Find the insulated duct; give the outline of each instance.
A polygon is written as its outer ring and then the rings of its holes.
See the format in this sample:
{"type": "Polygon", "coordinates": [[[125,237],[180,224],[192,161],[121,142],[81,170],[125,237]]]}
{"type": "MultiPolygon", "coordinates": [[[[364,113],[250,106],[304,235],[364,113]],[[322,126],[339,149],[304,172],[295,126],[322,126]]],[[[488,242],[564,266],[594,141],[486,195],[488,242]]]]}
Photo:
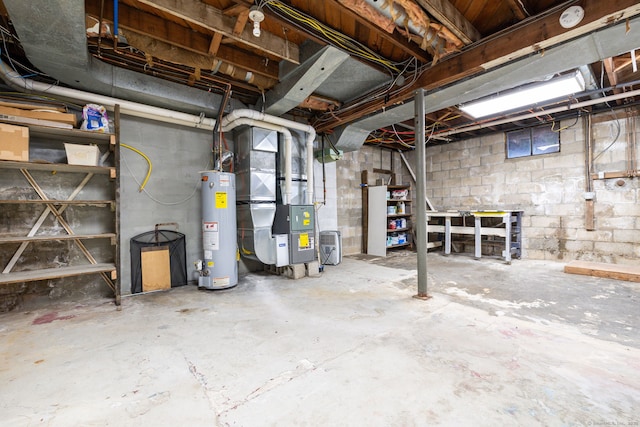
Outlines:
{"type": "MultiPolygon", "coordinates": [[[[51,0],[37,2],[37,7],[33,2],[21,0],[4,0],[4,4],[26,54],[30,61],[40,70],[70,86],[84,91],[174,110],[178,110],[197,115],[203,113],[208,116],[216,116],[216,107],[220,105],[221,95],[207,92],[139,73],[112,66],[89,55],[87,45],[84,0],[51,0]]],[[[231,109],[244,107],[237,101],[232,101],[231,109]]]]}
{"type": "Polygon", "coordinates": [[[18,73],[12,71],[6,63],[0,60],[0,75],[7,84],[17,90],[26,92],[45,93],[49,96],[53,95],[68,99],[90,103],[97,103],[111,108],[119,103],[122,114],[186,126],[212,130],[215,124],[215,119],[188,114],[120,99],[104,96],[69,88],[47,84],[20,77],[18,73]]]}
{"type": "Polygon", "coordinates": [[[431,51],[436,59],[456,49],[461,48],[464,44],[459,38],[445,27],[441,25],[439,31],[432,28],[430,18],[415,1],[411,0],[379,1],[380,0],[364,0],[365,3],[378,11],[387,18],[393,21],[399,29],[406,29],[412,39],[411,34],[419,36],[419,44],[422,49],[431,51]],[[445,46],[441,46],[441,40],[445,42],[445,46]]]}

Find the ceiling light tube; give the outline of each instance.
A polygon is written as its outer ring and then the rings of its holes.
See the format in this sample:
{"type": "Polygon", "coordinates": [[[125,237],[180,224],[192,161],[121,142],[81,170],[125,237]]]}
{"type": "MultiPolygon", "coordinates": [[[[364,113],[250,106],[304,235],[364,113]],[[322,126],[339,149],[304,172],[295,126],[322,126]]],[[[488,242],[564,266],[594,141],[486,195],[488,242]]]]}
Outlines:
{"type": "Polygon", "coordinates": [[[516,109],[521,107],[528,106],[584,91],[585,89],[585,83],[582,74],[578,71],[544,82],[531,85],[493,97],[483,99],[466,104],[460,105],[460,109],[474,118],[480,118],[516,109]]]}

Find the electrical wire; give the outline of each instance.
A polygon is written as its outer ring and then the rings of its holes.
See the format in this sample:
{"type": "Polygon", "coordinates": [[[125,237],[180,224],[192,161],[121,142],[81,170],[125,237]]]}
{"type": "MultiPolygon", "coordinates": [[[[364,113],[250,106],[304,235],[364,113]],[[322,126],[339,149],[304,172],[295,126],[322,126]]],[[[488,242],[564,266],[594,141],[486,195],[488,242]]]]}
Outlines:
{"type": "Polygon", "coordinates": [[[579,113],[576,117],[575,122],[570,125],[565,126],[557,129],[555,129],[556,120],[553,120],[552,122],[551,131],[556,132],[560,132],[571,128],[577,124],[579,120],[580,116],[580,114],[579,113]]]}
{"type": "MultiPolygon", "coordinates": [[[[24,78],[31,77],[38,75],[42,76],[49,77],[48,75],[38,71],[30,68],[19,62],[13,59],[10,54],[6,44],[5,33],[15,38],[5,27],[0,26],[0,35],[2,39],[3,50],[0,54],[4,53],[9,63],[15,72],[20,75],[24,78]],[[32,74],[23,75],[18,71],[14,62],[21,68],[30,72],[32,74]]],[[[16,37],[17,42],[19,42],[16,37]]]]}
{"type": "Polygon", "coordinates": [[[363,59],[377,63],[394,72],[399,72],[399,63],[389,60],[383,57],[376,52],[359,42],[337,31],[314,18],[289,6],[278,0],[261,0],[257,7],[266,7],[274,13],[291,23],[309,30],[313,31],[321,36],[326,40],[350,53],[363,59]]]}
{"type": "MultiPolygon", "coordinates": [[[[174,202],[167,202],[160,200],[155,197],[145,188],[141,191],[153,201],[159,204],[166,206],[173,206],[180,205],[186,202],[194,197],[200,187],[200,181],[198,181],[193,190],[187,197],[181,200],[174,202]]],[[[136,178],[131,169],[125,157],[122,156],[123,163],[133,179],[140,187],[141,185],[140,181],[136,178]]],[[[205,170],[209,169],[212,160],[208,160],[207,164],[200,170],[205,170]]],[[[121,143],[120,145],[122,146],[126,145],[121,143]]]]}
{"type": "Polygon", "coordinates": [[[595,163],[595,161],[612,147],[618,140],[621,133],[621,127],[618,116],[617,115],[615,111],[616,110],[612,110],[617,128],[617,132],[612,142],[606,147],[597,155],[592,159],[592,163],[595,163]]]}

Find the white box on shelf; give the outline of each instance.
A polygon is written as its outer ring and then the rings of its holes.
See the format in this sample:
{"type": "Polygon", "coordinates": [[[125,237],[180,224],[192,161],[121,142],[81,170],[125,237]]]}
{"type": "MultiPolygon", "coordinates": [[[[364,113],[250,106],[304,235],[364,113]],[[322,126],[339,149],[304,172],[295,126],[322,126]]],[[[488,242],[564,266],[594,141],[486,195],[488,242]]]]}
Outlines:
{"type": "Polygon", "coordinates": [[[85,145],[64,143],[68,164],[91,166],[98,166],[99,164],[100,152],[98,147],[94,145],[85,145]]]}

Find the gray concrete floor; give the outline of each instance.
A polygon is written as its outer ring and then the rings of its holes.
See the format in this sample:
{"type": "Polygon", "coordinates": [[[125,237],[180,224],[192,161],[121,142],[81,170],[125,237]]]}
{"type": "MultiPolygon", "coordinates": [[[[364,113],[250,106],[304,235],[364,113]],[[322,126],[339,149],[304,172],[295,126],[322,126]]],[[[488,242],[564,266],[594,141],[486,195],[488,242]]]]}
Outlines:
{"type": "Polygon", "coordinates": [[[120,312],[108,300],[72,302],[35,310],[0,315],[0,426],[283,426],[353,426],[640,425],[640,338],[637,307],[640,290],[639,284],[564,274],[560,263],[515,260],[511,266],[494,259],[477,260],[459,255],[429,254],[429,293],[434,297],[426,302],[411,298],[417,287],[415,253],[402,252],[388,258],[346,257],[340,266],[327,266],[322,276],[294,281],[266,274],[247,275],[235,289],[217,292],[199,291],[193,286],[125,298],[120,312]]]}

